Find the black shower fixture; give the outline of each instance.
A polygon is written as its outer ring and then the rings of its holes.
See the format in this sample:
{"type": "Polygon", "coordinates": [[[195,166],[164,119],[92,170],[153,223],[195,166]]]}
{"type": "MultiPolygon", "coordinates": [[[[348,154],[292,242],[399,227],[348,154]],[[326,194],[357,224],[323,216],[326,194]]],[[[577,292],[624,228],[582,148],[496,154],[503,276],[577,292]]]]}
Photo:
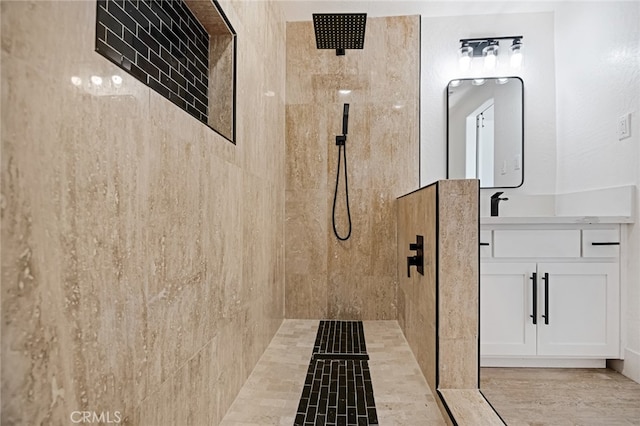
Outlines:
{"type": "Polygon", "coordinates": [[[333,13],[331,14],[313,14],[313,20],[316,39],[316,45],[318,49],[336,49],[336,55],[345,55],[345,49],[363,49],[366,23],[366,13],[333,13]]]}
{"type": "Polygon", "coordinates": [[[336,135],[336,144],[338,147],[338,156],[336,180],[333,203],[332,214],[332,219],[334,234],[341,241],[345,241],[350,238],[352,231],[352,222],[349,203],[348,182],[347,157],[346,152],[346,145],[348,125],[349,104],[345,103],[343,106],[343,121],[342,125],[343,135],[336,135]],[[344,158],[345,192],[346,209],[348,224],[348,230],[346,236],[341,236],[337,230],[336,219],[336,214],[337,200],[340,176],[341,163],[344,158]]]}

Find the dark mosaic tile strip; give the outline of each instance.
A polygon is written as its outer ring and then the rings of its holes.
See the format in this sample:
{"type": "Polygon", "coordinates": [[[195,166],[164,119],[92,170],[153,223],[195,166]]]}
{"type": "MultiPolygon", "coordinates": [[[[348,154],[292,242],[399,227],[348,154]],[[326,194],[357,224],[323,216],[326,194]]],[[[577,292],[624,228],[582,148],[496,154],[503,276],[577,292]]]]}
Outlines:
{"type": "Polygon", "coordinates": [[[305,383],[294,423],[295,426],[320,425],[378,425],[376,409],[368,363],[366,360],[344,359],[316,359],[310,363],[305,383]]]}
{"type": "Polygon", "coordinates": [[[96,51],[118,65],[134,77],[206,124],[208,119],[209,35],[182,0],[97,0],[96,51]]]}
{"type": "Polygon", "coordinates": [[[315,345],[295,419],[294,426],[322,425],[333,426],[343,425],[347,426],[378,425],[378,422],[365,342],[363,325],[361,321],[321,321],[316,339],[315,345]]]}
{"type": "Polygon", "coordinates": [[[313,352],[315,354],[366,354],[366,348],[363,324],[361,321],[335,321],[321,321],[319,327],[313,352]]]}

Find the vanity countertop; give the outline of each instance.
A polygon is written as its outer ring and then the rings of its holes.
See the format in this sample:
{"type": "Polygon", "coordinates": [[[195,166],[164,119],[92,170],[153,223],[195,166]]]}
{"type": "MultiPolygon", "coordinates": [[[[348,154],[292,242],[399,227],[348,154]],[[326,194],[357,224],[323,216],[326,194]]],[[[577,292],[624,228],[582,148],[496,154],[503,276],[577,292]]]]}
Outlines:
{"type": "Polygon", "coordinates": [[[538,216],[520,217],[500,216],[496,217],[488,216],[482,216],[480,219],[480,225],[491,225],[530,224],[615,224],[634,223],[634,218],[630,216],[538,216]]]}

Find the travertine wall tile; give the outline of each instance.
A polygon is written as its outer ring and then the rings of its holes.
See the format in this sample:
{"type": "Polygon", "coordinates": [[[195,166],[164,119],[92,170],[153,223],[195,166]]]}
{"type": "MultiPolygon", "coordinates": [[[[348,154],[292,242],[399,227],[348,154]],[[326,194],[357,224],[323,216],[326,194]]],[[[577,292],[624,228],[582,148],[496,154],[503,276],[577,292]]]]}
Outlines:
{"type": "Polygon", "coordinates": [[[399,290],[404,291],[405,305],[405,316],[403,330],[424,375],[431,388],[436,390],[436,309],[436,247],[437,243],[436,232],[437,207],[436,200],[437,186],[433,185],[422,189],[418,192],[397,199],[398,223],[398,268],[399,290]],[[407,277],[407,257],[416,254],[409,250],[409,245],[416,242],[416,235],[422,235],[424,239],[424,275],[420,275],[415,267],[411,267],[411,277],[407,277]]]}
{"type": "Polygon", "coordinates": [[[478,343],[477,339],[449,339],[440,337],[439,342],[439,388],[444,389],[478,389],[479,385],[478,358],[478,343]]]}
{"type": "Polygon", "coordinates": [[[288,273],[286,283],[286,292],[285,307],[287,315],[305,319],[324,318],[328,318],[328,288],[326,284],[326,274],[315,274],[317,275],[288,273]]]}
{"type": "Polygon", "coordinates": [[[2,162],[2,424],[67,424],[74,410],[118,413],[129,424],[218,424],[281,322],[284,314],[285,132],[285,24],[275,2],[221,1],[239,35],[238,76],[237,145],[233,145],[93,51],[96,2],[1,2],[2,162]],[[107,82],[114,73],[123,76],[121,88],[89,85],[89,76],[99,75],[107,82]],[[72,75],[82,78],[81,86],[71,84],[72,75]]]}
{"type": "Polygon", "coordinates": [[[309,122],[323,122],[325,113],[322,108],[314,104],[306,104],[302,105],[287,105],[286,109],[287,113],[286,128],[287,159],[286,164],[287,169],[286,190],[317,190],[322,189],[323,194],[327,184],[327,157],[328,129],[319,126],[310,128],[309,122]]]}
{"type": "MultiPolygon", "coordinates": [[[[398,229],[398,265],[400,313],[399,322],[422,371],[433,392],[439,389],[478,389],[478,357],[479,229],[478,180],[444,180],[397,199],[398,229]],[[413,266],[411,270],[411,277],[407,277],[407,257],[416,253],[409,251],[409,244],[416,242],[416,235],[424,235],[424,275],[419,274],[413,266]]],[[[444,416],[447,412],[443,404],[439,401],[444,416]]]]}
{"type": "Polygon", "coordinates": [[[479,295],[479,232],[478,228],[479,218],[478,198],[479,190],[474,180],[445,180],[439,182],[439,211],[441,216],[447,220],[441,220],[439,229],[440,271],[440,335],[447,339],[478,339],[479,295]]]}
{"type": "MultiPolygon", "coordinates": [[[[419,16],[406,17],[368,18],[364,50],[347,50],[345,56],[336,56],[334,50],[317,50],[312,22],[287,22],[287,182],[287,241],[302,248],[286,251],[287,286],[286,295],[286,316],[290,318],[315,318],[309,310],[342,319],[396,319],[396,235],[395,198],[418,187],[419,16]],[[351,239],[339,242],[333,234],[332,212],[338,157],[335,136],[342,133],[343,103],[350,103],[348,133],[346,149],[347,155],[350,205],[353,227],[351,239]],[[324,194],[326,205],[318,208],[314,214],[299,214],[307,197],[300,190],[311,190],[315,194],[324,194]],[[316,295],[326,294],[327,300],[318,308],[303,299],[301,294],[316,295]],[[306,260],[308,256],[300,254],[305,244],[309,246],[309,252],[321,256],[326,262],[306,260]],[[318,235],[318,220],[324,221],[324,234],[318,235]]],[[[348,227],[344,197],[344,162],[337,203],[336,225],[341,235],[346,235],[348,227]]]]}

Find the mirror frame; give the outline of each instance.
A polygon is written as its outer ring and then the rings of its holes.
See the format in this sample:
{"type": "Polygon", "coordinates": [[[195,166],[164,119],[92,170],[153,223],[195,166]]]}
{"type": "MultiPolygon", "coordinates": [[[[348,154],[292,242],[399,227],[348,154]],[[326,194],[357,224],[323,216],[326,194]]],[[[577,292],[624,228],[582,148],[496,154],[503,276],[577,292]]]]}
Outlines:
{"type": "Polygon", "coordinates": [[[522,186],[524,182],[525,170],[525,158],[524,135],[525,122],[524,119],[524,102],[525,98],[524,87],[524,83],[521,77],[515,76],[507,76],[505,77],[487,77],[463,78],[450,80],[445,87],[446,107],[446,179],[452,179],[450,175],[449,159],[450,155],[449,126],[450,119],[449,108],[449,90],[450,84],[454,81],[470,81],[478,79],[491,80],[496,80],[500,78],[516,79],[520,80],[521,86],[521,92],[522,114],[521,119],[522,123],[521,132],[521,178],[519,184],[515,186],[482,186],[482,182],[480,182],[480,189],[509,188],[518,188],[522,186]]]}

